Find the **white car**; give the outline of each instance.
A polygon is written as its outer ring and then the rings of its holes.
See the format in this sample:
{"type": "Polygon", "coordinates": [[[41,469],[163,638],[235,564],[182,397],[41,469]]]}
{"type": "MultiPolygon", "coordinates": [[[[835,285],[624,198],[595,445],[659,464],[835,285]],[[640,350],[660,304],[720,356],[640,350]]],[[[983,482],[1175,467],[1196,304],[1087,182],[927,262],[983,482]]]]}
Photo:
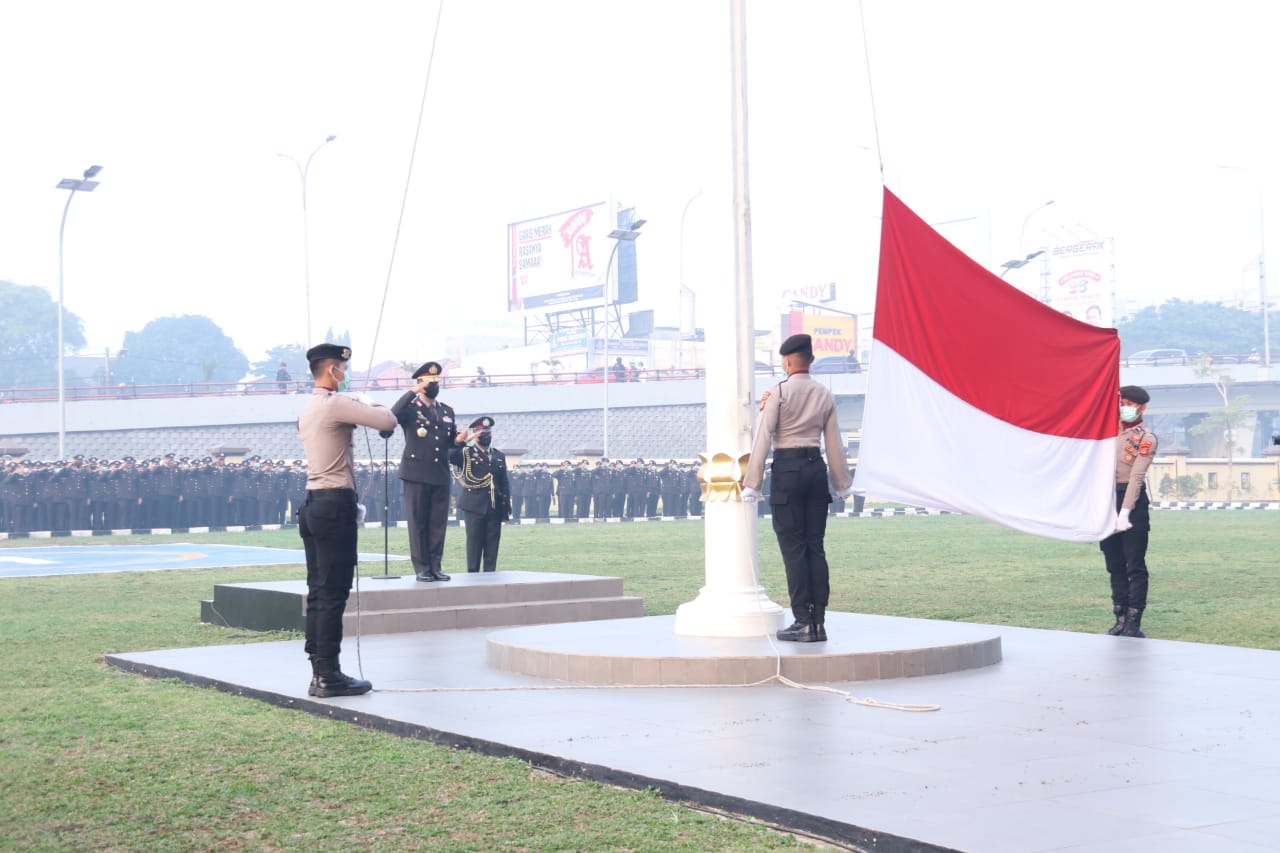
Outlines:
{"type": "Polygon", "coordinates": [[[1125,366],[1156,365],[1183,365],[1188,363],[1188,357],[1185,350],[1168,348],[1164,349],[1152,349],[1135,352],[1124,359],[1125,366]]]}

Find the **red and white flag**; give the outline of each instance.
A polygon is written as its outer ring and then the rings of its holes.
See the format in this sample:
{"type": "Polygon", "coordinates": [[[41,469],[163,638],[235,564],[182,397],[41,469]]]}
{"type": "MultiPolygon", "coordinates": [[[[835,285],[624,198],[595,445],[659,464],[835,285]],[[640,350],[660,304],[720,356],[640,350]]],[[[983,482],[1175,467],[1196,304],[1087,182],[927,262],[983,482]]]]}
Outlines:
{"type": "Polygon", "coordinates": [[[1036,535],[1068,541],[1098,541],[1113,532],[1120,345],[1116,330],[1095,327],[1053,310],[990,273],[945,240],[886,189],[872,352],[855,487],[872,498],[960,511],[1036,535]]]}

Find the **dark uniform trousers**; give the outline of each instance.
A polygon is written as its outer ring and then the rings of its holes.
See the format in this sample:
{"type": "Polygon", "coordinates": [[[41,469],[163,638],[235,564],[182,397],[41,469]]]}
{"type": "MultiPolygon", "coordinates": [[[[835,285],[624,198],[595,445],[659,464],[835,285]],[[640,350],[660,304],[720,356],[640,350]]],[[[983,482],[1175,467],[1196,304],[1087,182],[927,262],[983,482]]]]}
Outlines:
{"type": "Polygon", "coordinates": [[[829,569],[823,544],[830,498],[826,465],[818,448],[785,448],[774,451],[770,497],[772,523],[779,545],[786,572],[792,609],[796,620],[802,622],[821,621],[829,599],[829,569]]]}
{"type": "MultiPolygon", "coordinates": [[[[496,508],[490,508],[483,512],[477,512],[466,509],[461,510],[465,526],[466,542],[466,558],[468,572],[495,572],[503,522],[502,512],[496,508]]],[[[487,488],[484,495],[488,495],[487,488]]]]}
{"type": "Polygon", "coordinates": [[[314,659],[338,661],[343,633],[342,621],[357,562],[357,509],[355,491],[347,489],[327,489],[311,491],[299,512],[299,531],[303,541],[307,567],[307,583],[308,587],[304,652],[314,659]]]}
{"type": "MultiPolygon", "coordinates": [[[[1145,608],[1148,588],[1148,572],[1145,560],[1149,537],[1150,525],[1149,498],[1144,485],[1129,518],[1134,527],[1127,531],[1114,533],[1100,542],[1110,580],[1113,605],[1129,608],[1145,608]]],[[[1128,484],[1118,484],[1116,488],[1116,505],[1119,512],[1128,484]]]]}
{"type": "Polygon", "coordinates": [[[404,508],[409,534],[412,565],[419,574],[430,570],[441,571],[445,535],[448,522],[450,502],[450,483],[431,483],[402,480],[404,508]]]}

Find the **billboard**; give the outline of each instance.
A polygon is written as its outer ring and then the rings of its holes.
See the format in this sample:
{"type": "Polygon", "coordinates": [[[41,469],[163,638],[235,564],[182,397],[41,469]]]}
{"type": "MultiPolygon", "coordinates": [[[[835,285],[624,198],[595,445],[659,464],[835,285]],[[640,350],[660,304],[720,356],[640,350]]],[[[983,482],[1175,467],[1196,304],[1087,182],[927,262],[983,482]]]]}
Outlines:
{"type": "Polygon", "coordinates": [[[551,309],[591,300],[601,300],[604,296],[606,265],[613,245],[607,236],[612,230],[608,203],[601,202],[552,215],[510,224],[508,228],[508,310],[513,312],[534,309],[551,309]]]}
{"type": "Polygon", "coordinates": [[[793,334],[806,333],[811,335],[815,359],[826,356],[845,356],[857,350],[857,318],[853,316],[809,314],[805,314],[799,311],[793,311],[783,315],[782,334],[783,339],[793,334]]]}
{"type": "Polygon", "coordinates": [[[1044,271],[1045,280],[1043,300],[1054,309],[1080,320],[1101,327],[1114,327],[1113,307],[1114,283],[1114,241],[1110,238],[1082,240],[1074,243],[1054,246],[1047,252],[1044,271]]]}

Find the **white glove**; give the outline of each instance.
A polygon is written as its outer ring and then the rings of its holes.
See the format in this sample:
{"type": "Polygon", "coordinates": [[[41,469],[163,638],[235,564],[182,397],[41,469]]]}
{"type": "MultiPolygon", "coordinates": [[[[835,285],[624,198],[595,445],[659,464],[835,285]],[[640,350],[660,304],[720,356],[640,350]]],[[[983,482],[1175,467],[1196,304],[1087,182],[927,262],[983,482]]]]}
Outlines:
{"type": "Polygon", "coordinates": [[[356,519],[358,527],[364,523],[366,516],[366,506],[361,503],[357,503],[357,512],[356,519]]]}
{"type": "Polygon", "coordinates": [[[840,499],[846,499],[854,494],[854,489],[851,483],[851,485],[845,489],[835,491],[831,493],[833,498],[840,499]]]}
{"type": "Polygon", "coordinates": [[[762,493],[758,490],[751,487],[743,486],[741,489],[741,500],[746,503],[755,503],[762,499],[762,493]]]}
{"type": "Polygon", "coordinates": [[[1130,519],[1131,509],[1121,509],[1118,513],[1116,518],[1115,527],[1115,532],[1123,532],[1132,529],[1133,525],[1130,519]]]}

